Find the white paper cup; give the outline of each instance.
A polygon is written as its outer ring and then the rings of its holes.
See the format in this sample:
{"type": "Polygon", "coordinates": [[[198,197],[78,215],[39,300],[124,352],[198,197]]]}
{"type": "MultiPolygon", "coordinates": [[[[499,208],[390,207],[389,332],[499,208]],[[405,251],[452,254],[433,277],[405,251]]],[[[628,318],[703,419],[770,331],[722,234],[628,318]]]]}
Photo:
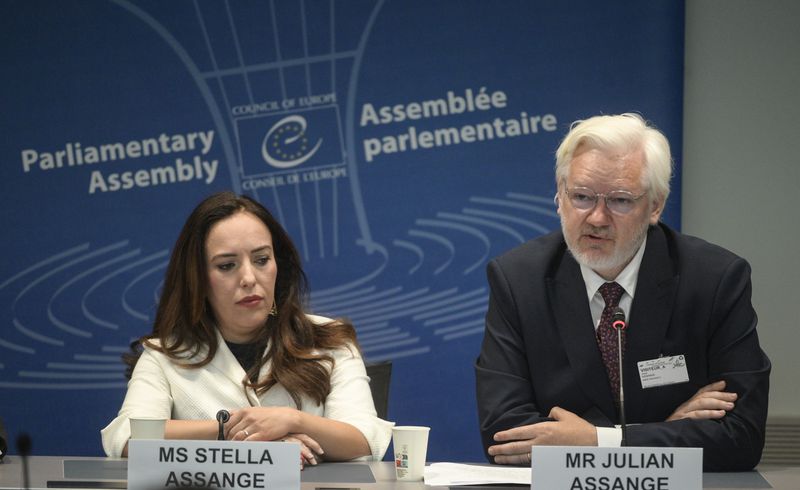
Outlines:
{"type": "Polygon", "coordinates": [[[422,481],[424,474],[424,469],[426,460],[428,439],[430,428],[421,426],[395,426],[393,429],[393,446],[395,459],[396,479],[404,481],[422,481]]]}
{"type": "Polygon", "coordinates": [[[131,439],[164,439],[165,431],[165,426],[166,420],[162,418],[129,418],[131,434],[131,439]]]}

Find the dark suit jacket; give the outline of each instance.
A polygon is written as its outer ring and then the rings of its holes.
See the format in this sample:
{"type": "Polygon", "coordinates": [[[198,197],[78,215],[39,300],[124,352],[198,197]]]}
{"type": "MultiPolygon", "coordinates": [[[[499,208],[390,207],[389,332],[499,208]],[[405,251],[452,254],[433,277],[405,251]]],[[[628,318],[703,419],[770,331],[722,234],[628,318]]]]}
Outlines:
{"type": "MultiPolygon", "coordinates": [[[[623,370],[629,446],[704,447],[704,468],[709,471],[746,470],[758,464],[763,446],[767,411],[770,362],[760,347],[756,331],[757,318],[751,304],[750,268],[746,261],[723,249],[696,238],[682,235],[661,224],[650,227],[628,324],[623,370]],[[721,379],[739,396],[734,409],[720,420],[697,420],[663,421],[682,403],[688,400],[700,387],[721,379]],[[689,378],[687,383],[642,389],[637,366],[639,361],[680,354],[685,355],[689,378]]],[[[613,426],[617,421],[616,408],[597,344],[580,267],[567,250],[560,230],[531,241],[490,262],[488,269],[490,296],[484,340],[476,366],[478,413],[484,450],[493,444],[493,435],[500,430],[543,421],[553,406],[564,407],[598,426],[613,426]]]]}
{"type": "Polygon", "coordinates": [[[7,436],[6,431],[3,425],[2,419],[0,419],[0,463],[7,452],[7,436]]]}

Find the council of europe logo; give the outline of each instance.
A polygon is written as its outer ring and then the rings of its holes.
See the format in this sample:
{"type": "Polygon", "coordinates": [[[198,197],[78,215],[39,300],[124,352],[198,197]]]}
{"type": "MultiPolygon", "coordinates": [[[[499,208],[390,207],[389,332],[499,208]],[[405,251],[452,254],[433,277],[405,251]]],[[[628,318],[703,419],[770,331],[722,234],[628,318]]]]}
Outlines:
{"type": "Polygon", "coordinates": [[[290,115],[280,120],[272,126],[263,139],[261,150],[263,159],[270,165],[277,168],[286,169],[299,165],[310,159],[318,150],[323,141],[321,137],[312,148],[308,148],[309,142],[306,132],[307,124],[306,119],[300,115],[290,115]]]}
{"type": "Polygon", "coordinates": [[[236,119],[236,124],[243,177],[248,178],[286,172],[294,172],[303,164],[303,168],[344,164],[342,138],[336,105],[322,108],[314,108],[289,114],[284,113],[261,115],[236,119]]]}

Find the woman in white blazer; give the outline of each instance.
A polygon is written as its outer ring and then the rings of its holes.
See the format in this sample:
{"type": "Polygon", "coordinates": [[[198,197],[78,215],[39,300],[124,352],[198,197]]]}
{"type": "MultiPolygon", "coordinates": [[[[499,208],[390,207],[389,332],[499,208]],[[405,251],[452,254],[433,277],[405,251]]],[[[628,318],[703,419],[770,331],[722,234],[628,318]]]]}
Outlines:
{"type": "Polygon", "coordinates": [[[189,216],[176,242],[168,266],[152,332],[132,344],[132,353],[125,356],[130,378],[127,394],[117,417],[101,432],[104,449],[109,456],[126,456],[130,417],[157,417],[167,419],[165,437],[169,439],[217,439],[218,433],[217,411],[224,409],[231,413],[224,427],[224,438],[230,440],[299,442],[304,463],[315,464],[320,460],[339,461],[363,457],[382,458],[388,446],[393,424],[377,417],[354,328],[349,322],[308,315],[303,310],[306,282],[298,254],[287,233],[264,207],[248,197],[226,192],[213,195],[201,202],[189,216]]]}

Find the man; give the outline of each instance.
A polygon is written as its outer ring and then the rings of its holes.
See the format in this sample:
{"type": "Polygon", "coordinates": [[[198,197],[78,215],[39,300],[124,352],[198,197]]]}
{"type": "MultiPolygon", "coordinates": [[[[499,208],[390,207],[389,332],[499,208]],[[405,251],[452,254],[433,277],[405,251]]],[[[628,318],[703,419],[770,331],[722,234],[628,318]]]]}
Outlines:
{"type": "Polygon", "coordinates": [[[5,429],[3,425],[2,419],[0,419],[0,463],[2,463],[4,457],[7,452],[7,435],[5,429]]]}
{"type": "Polygon", "coordinates": [[[614,308],[621,307],[628,320],[623,349],[623,378],[628,445],[704,447],[704,468],[709,471],[749,470],[759,462],[764,442],[770,362],[760,348],[756,331],[757,317],[751,305],[750,268],[746,261],[719,247],[693,237],[682,235],[659,222],[669,191],[671,158],[667,139],[636,114],[594,117],[574,124],[557,151],[555,200],[563,229],[528,242],[490,262],[487,272],[490,289],[485,335],[476,367],[478,411],[483,444],[489,458],[498,464],[529,464],[531,445],[619,446],[619,380],[616,335],[610,321],[614,308]],[[660,365],[666,374],[651,368],[660,365]]]}

